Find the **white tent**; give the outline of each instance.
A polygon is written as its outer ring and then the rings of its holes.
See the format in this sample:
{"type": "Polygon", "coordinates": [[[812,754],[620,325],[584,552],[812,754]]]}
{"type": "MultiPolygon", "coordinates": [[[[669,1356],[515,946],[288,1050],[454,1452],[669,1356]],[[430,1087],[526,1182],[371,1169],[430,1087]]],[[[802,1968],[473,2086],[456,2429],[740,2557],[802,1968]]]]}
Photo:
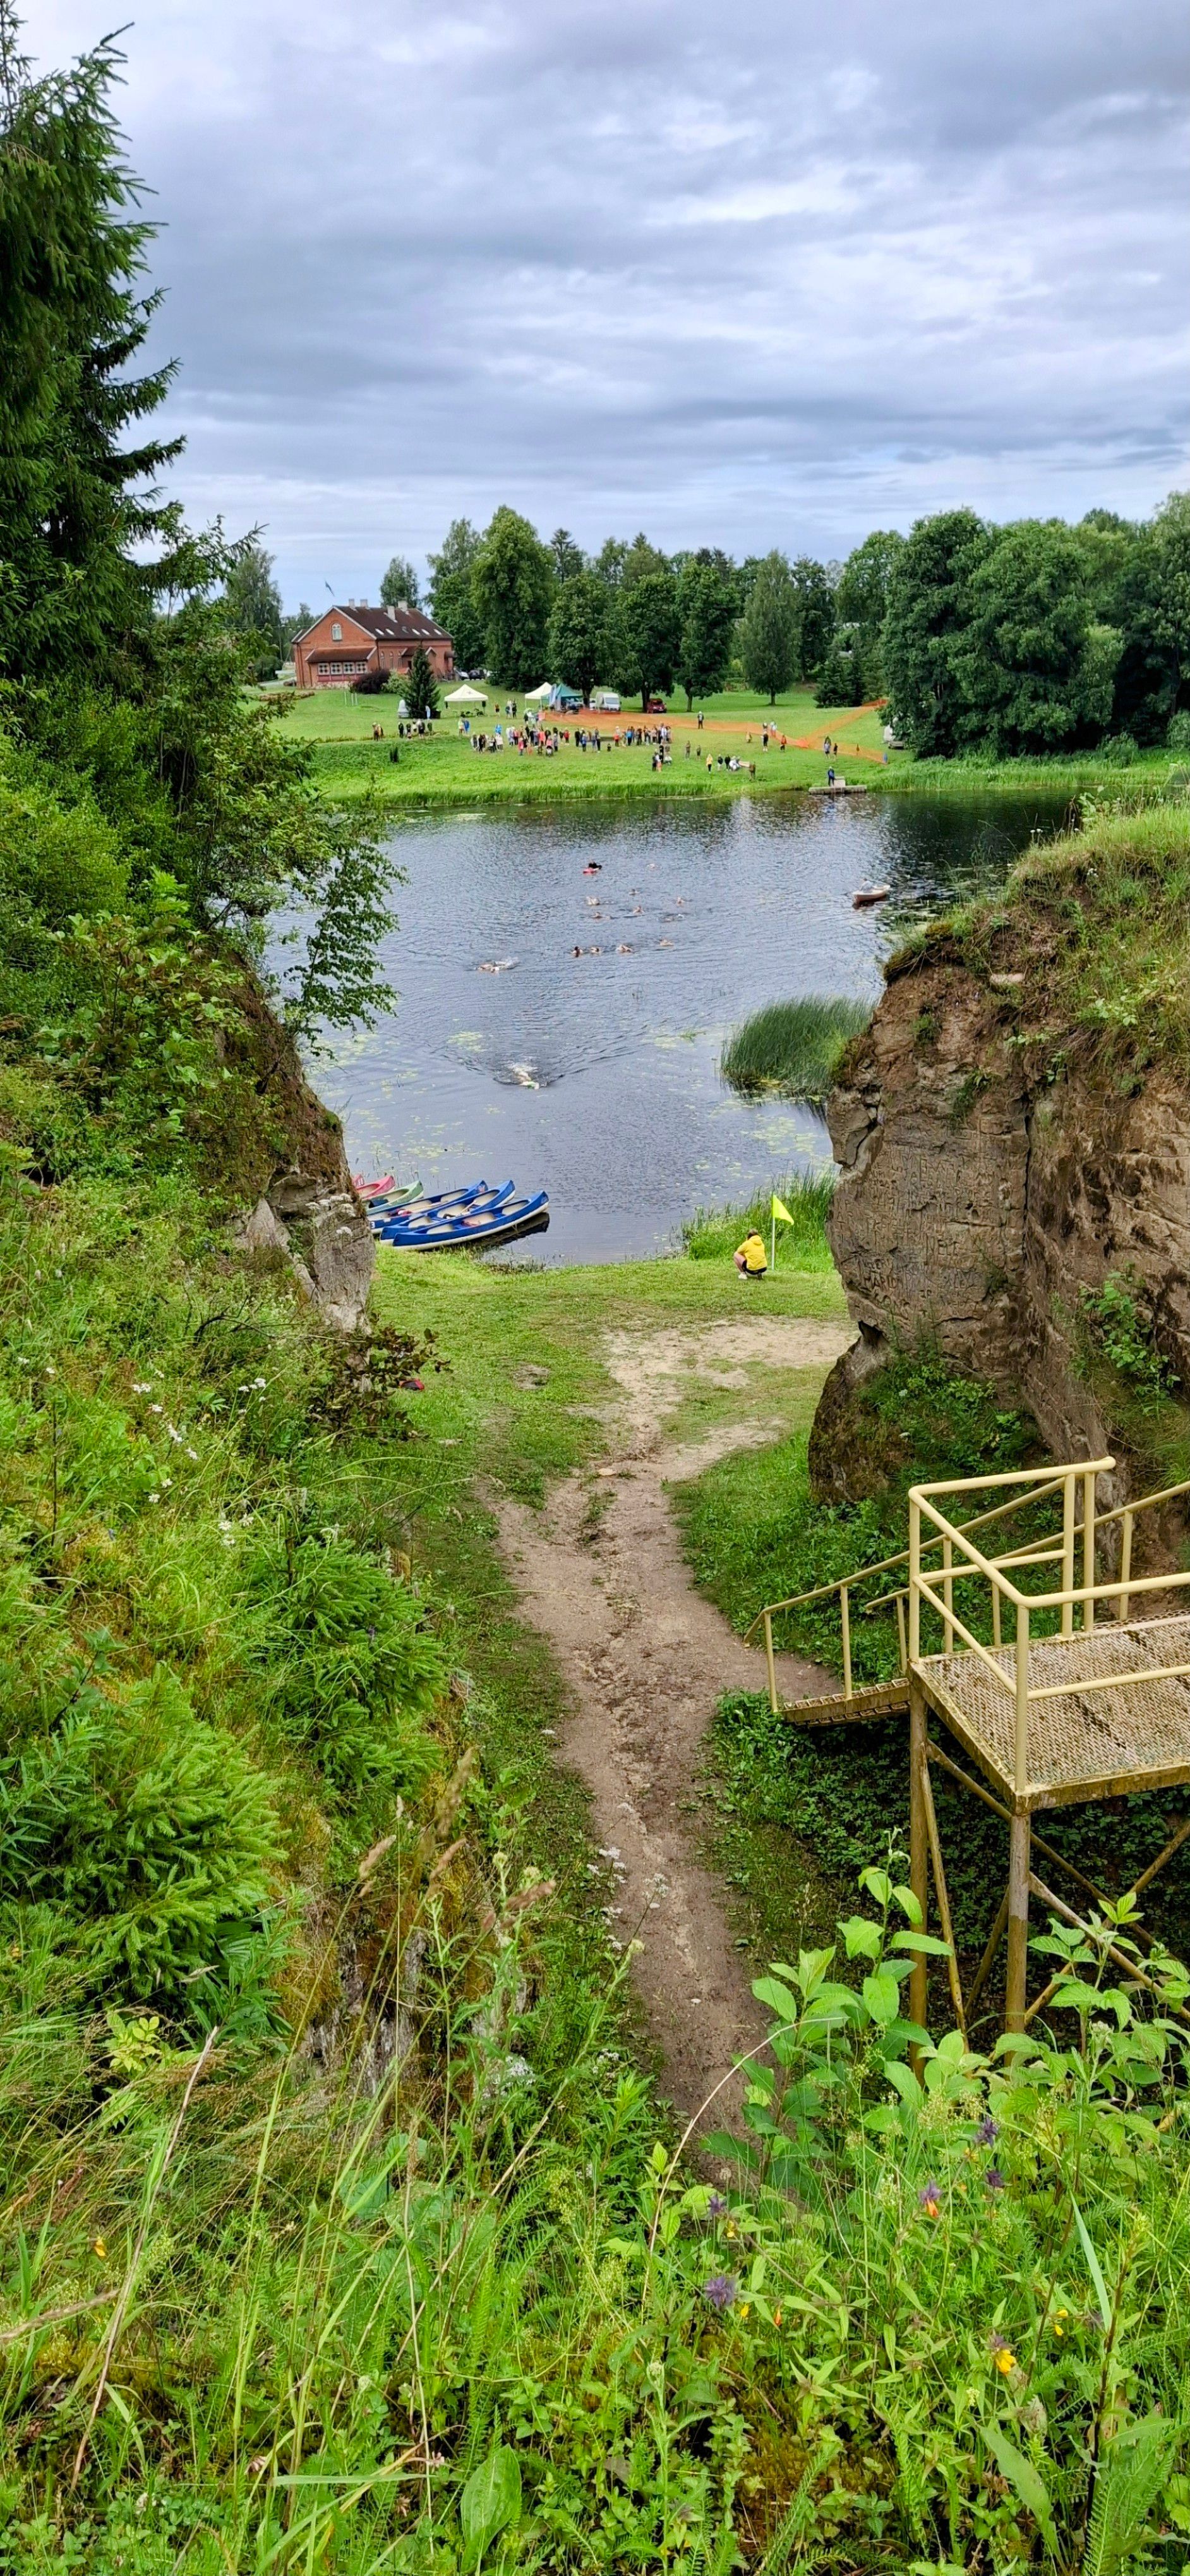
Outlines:
{"type": "Polygon", "coordinates": [[[552,684],[544,682],[535,689],[526,693],[525,703],[543,705],[552,697],[552,684]]]}
{"type": "Polygon", "coordinates": [[[448,695],[444,703],[449,707],[461,706],[486,706],[487,700],[484,694],[465,684],[448,695]]]}

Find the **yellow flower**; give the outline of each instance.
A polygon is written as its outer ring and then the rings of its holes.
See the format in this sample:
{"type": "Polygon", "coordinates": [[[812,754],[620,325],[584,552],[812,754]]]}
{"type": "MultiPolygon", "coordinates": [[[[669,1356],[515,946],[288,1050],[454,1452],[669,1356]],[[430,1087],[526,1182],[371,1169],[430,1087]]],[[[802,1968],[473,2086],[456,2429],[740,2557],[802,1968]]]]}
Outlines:
{"type": "Polygon", "coordinates": [[[1016,2368],[1016,2357],[1008,2347],[1003,2347],[996,2352],[995,2359],[996,2367],[1003,2374],[1007,2376],[1016,2368]]]}
{"type": "Polygon", "coordinates": [[[1068,2316],[1069,2312],[1067,2308],[1061,2307],[1055,2311],[1053,2321],[1053,2330],[1056,2336],[1062,2336],[1065,2331],[1064,2321],[1068,2316]]]}
{"type": "Polygon", "coordinates": [[[749,2315],[750,2303],[745,2302],[740,2305],[739,2313],[742,2318],[749,2315]]]}
{"type": "Polygon", "coordinates": [[[93,2251],[98,2258],[105,2261],[107,2249],[102,2238],[97,2238],[94,2242],[93,2251]]]}

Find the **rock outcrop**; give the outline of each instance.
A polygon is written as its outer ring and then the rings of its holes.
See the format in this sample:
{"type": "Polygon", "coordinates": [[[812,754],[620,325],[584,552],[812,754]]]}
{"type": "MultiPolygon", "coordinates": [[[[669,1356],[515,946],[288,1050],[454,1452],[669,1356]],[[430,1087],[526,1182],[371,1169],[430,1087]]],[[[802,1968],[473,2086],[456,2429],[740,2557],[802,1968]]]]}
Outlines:
{"type": "Polygon", "coordinates": [[[298,1172],[280,1174],[257,1204],[237,1238],[238,1247],[252,1257],[282,1257],[332,1330],[348,1335],[357,1331],[366,1307],[374,1268],[374,1241],[368,1217],[350,1185],[338,1190],[298,1172]]]}
{"type": "MultiPolygon", "coordinates": [[[[971,962],[945,933],[894,966],[869,1030],[850,1047],[828,1113],[839,1177],[829,1235],[860,1338],[826,1389],[815,1440],[820,1464],[848,1393],[898,1345],[931,1339],[963,1369],[990,1379],[1014,1402],[1027,1402],[1053,1455],[1073,1457],[1120,1449],[1085,1365],[1084,1297],[1114,1272],[1135,1280],[1158,1347],[1181,1379],[1190,1384],[1190,1093],[1172,1068],[1131,1070],[1099,1063],[1092,1047],[1046,1025],[1044,977],[994,969],[1001,957],[971,962]]],[[[1116,1499],[1137,1482],[1121,1457],[1116,1499]]]]}

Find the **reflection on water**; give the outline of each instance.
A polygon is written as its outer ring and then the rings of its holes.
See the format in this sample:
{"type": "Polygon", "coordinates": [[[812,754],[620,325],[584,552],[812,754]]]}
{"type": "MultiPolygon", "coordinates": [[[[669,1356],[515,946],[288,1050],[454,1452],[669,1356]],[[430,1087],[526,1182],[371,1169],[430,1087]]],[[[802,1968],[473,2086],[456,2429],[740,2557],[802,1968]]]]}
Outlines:
{"type": "Polygon", "coordinates": [[[552,1230],[524,1247],[529,1259],[593,1261],[664,1250],[691,1207],[745,1197],[779,1173],[830,1161],[824,1124],[793,1103],[745,1104],[722,1087],[717,1068],[724,1035],[762,1002],[818,991],[877,999],[883,958],[916,919],[998,881],[1032,833],[1053,831],[1063,811],[1052,799],[939,801],[873,796],[843,803],[797,798],[726,804],[523,809],[407,819],[393,832],[393,853],[408,874],[387,965],[401,998],[394,1016],[343,1043],[316,1070],[321,1094],[343,1114],[353,1167],[447,1188],[481,1176],[551,1193],[552,1230]],[[892,885],[891,901],[875,911],[853,911],[854,889],[873,881],[892,885]]]}

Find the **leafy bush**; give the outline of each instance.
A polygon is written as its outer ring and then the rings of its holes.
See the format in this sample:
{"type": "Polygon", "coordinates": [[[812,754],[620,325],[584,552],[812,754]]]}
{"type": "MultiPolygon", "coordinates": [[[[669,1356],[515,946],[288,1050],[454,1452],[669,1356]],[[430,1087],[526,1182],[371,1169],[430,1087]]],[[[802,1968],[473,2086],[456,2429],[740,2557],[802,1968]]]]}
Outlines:
{"type": "Polygon", "coordinates": [[[86,1979],[108,1992],[160,1998],[185,2014],[217,2015],[229,1985],[237,1983],[262,1945],[279,1847],[269,1788],[247,1753],[226,1731],[199,1723],[184,1691],[170,1672],[160,1670],[115,1697],[82,1679],[67,1713],[19,1756],[0,1764],[0,1894],[11,1904],[54,1900],[79,1929],[78,1949],[86,1979]]]}
{"type": "Polygon", "coordinates": [[[820,1103],[830,1090],[840,1058],[848,1042],[866,1027],[872,1013],[868,1004],[841,997],[806,996],[794,1001],[768,1004],[739,1026],[725,1045],[721,1059],[721,1076],[733,1089],[746,1093],[773,1089],[789,1097],[820,1103]]]}
{"type": "Polygon", "coordinates": [[[1134,1272],[1111,1272],[1097,1291],[1084,1286],[1080,1295],[1081,1312],[1095,1350],[1114,1368],[1145,1411],[1155,1409],[1176,1383],[1175,1374],[1157,1346],[1149,1300],[1134,1272]]]}
{"type": "Polygon", "coordinates": [[[260,1653],[267,1666],[269,1705],[285,1733],[309,1752],[341,1796],[350,1799],[370,1785],[411,1792],[423,1784],[440,1757],[424,1722],[447,1683],[448,1670],[442,1647],[428,1624],[424,1606],[412,1586],[329,1531],[287,1545],[282,1539],[258,1550],[250,1569],[250,1599],[262,1616],[260,1653]]]}

